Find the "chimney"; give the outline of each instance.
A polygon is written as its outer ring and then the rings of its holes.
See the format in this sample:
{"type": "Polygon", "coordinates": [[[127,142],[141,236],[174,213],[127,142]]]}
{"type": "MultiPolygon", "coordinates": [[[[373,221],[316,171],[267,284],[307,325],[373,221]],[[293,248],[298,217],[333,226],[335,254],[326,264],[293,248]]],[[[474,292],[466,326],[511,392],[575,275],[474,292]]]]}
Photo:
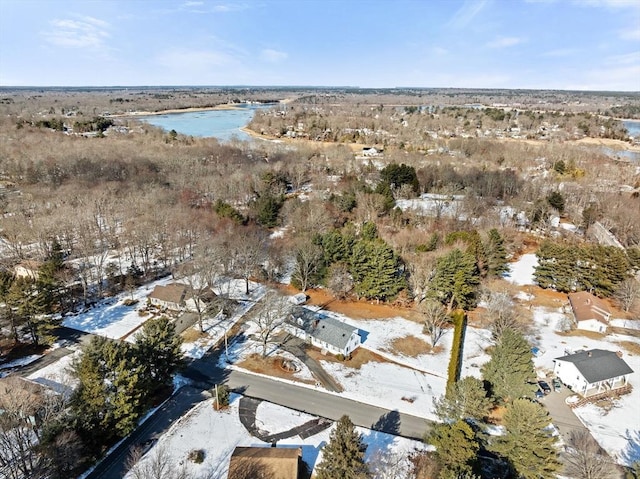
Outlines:
{"type": "Polygon", "coordinates": [[[592,357],[592,352],[590,351],[588,351],[587,354],[588,357],[592,357]]]}

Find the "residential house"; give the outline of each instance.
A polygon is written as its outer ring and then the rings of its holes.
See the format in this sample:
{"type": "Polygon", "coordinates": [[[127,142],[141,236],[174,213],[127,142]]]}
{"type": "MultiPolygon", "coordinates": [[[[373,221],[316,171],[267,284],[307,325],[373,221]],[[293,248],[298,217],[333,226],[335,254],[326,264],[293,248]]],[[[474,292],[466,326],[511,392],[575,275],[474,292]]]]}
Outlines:
{"type": "Polygon", "coordinates": [[[605,302],[592,294],[585,291],[580,292],[568,294],[568,297],[578,329],[588,330],[601,333],[605,333],[608,327],[611,314],[605,302]]]}
{"type": "MultiPolygon", "coordinates": [[[[196,301],[189,286],[181,283],[171,283],[165,286],[161,285],[157,285],[154,289],[148,296],[149,303],[165,309],[176,311],[196,311],[196,301]]],[[[201,298],[201,302],[209,302],[214,299],[215,295],[213,291],[209,291],[206,298],[201,298]]]]}
{"type": "Polygon", "coordinates": [[[598,349],[593,349],[568,355],[554,359],[554,373],[561,381],[575,392],[585,397],[622,388],[628,385],[628,377],[633,371],[623,359],[621,353],[598,349]]]}
{"type": "Polygon", "coordinates": [[[38,261],[30,260],[25,260],[18,264],[14,268],[14,273],[17,278],[29,278],[33,280],[37,280],[39,276],[39,270],[42,265],[42,263],[38,261]]]}
{"type": "Polygon", "coordinates": [[[301,477],[302,461],[302,447],[289,448],[267,447],[245,447],[237,446],[231,455],[227,479],[252,478],[289,479],[297,479],[301,477]]]}
{"type": "Polygon", "coordinates": [[[287,331],[296,336],[323,350],[325,350],[333,354],[341,354],[347,357],[356,349],[361,345],[361,338],[358,328],[352,326],[346,323],[303,307],[294,307],[286,323],[286,327],[287,331]]]}

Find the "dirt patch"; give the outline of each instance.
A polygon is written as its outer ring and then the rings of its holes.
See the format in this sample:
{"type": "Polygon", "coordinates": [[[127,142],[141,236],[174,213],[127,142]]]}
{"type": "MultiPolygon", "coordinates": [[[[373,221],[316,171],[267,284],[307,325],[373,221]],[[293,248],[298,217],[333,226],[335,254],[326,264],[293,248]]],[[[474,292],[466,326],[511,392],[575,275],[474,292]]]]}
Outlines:
{"type": "Polygon", "coordinates": [[[364,348],[359,348],[351,354],[351,358],[343,361],[338,360],[334,355],[330,354],[323,355],[319,350],[311,348],[307,350],[307,354],[313,359],[317,361],[326,361],[330,362],[341,363],[351,368],[360,369],[365,364],[369,362],[386,362],[386,359],[379,355],[371,351],[364,348]]]}
{"type": "Polygon", "coordinates": [[[506,411],[506,406],[495,406],[490,412],[487,418],[487,422],[494,425],[502,425],[504,415],[506,411]]]}
{"type": "Polygon", "coordinates": [[[195,328],[189,328],[182,333],[181,334],[184,342],[194,342],[202,338],[208,337],[208,335],[195,328]]]}
{"type": "Polygon", "coordinates": [[[535,297],[528,303],[532,306],[554,308],[559,308],[564,305],[568,305],[568,298],[566,293],[561,293],[553,290],[540,288],[539,286],[533,286],[529,285],[521,288],[522,291],[535,297]]]}
{"type": "Polygon", "coordinates": [[[640,346],[637,342],[629,341],[620,341],[615,343],[617,344],[624,348],[629,354],[634,355],[640,356],[640,346]]]}
{"type": "Polygon", "coordinates": [[[405,336],[407,337],[398,338],[392,341],[391,346],[388,350],[389,352],[402,354],[411,357],[416,357],[422,354],[436,354],[442,350],[442,346],[437,346],[434,348],[428,343],[422,339],[414,336],[405,336]]]}
{"type": "Polygon", "coordinates": [[[288,371],[282,368],[282,358],[277,356],[264,358],[258,354],[253,354],[236,364],[240,367],[256,373],[292,380],[309,384],[314,384],[314,381],[301,379],[294,376],[294,372],[288,371]]]}
{"type": "MultiPolygon", "coordinates": [[[[606,336],[605,334],[584,330],[575,329],[567,332],[556,332],[557,335],[567,337],[584,337],[595,340],[599,341],[603,340],[606,336]]],[[[589,347],[584,346],[586,350],[589,347]]]]}
{"type": "Polygon", "coordinates": [[[370,302],[371,301],[341,300],[335,299],[329,292],[323,289],[306,290],[306,292],[309,297],[309,304],[321,306],[327,310],[339,313],[354,319],[386,319],[399,316],[414,321],[420,321],[420,313],[410,308],[403,308],[382,303],[370,302]]]}

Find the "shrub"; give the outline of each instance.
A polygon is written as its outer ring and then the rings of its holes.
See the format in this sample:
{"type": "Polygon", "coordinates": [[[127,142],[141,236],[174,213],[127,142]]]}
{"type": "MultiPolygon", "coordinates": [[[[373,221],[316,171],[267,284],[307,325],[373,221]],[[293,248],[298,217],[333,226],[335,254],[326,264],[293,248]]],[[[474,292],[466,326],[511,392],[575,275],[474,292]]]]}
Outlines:
{"type": "Polygon", "coordinates": [[[205,455],[204,450],[200,449],[194,449],[189,452],[188,457],[189,460],[197,464],[201,464],[204,460],[205,455]]]}
{"type": "Polygon", "coordinates": [[[345,360],[345,356],[341,353],[339,353],[336,355],[336,359],[340,361],[344,361],[345,360]]]}
{"type": "Polygon", "coordinates": [[[126,306],[132,306],[138,303],[138,300],[129,298],[123,301],[123,305],[126,306]]]}
{"type": "Polygon", "coordinates": [[[463,350],[464,334],[466,326],[466,316],[465,312],[461,310],[457,310],[452,315],[454,326],[454,332],[448,371],[447,390],[447,394],[459,379],[462,365],[462,354],[463,350]]]}

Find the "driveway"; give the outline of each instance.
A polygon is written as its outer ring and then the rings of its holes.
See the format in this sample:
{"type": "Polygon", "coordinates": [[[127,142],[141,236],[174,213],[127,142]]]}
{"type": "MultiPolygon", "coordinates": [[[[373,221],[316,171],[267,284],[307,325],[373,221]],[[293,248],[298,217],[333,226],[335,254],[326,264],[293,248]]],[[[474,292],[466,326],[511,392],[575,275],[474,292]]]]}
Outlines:
{"type": "Polygon", "coordinates": [[[547,408],[552,418],[553,423],[558,430],[563,440],[567,442],[570,436],[573,431],[588,431],[569,406],[565,402],[566,398],[574,394],[574,393],[564,386],[561,391],[557,392],[553,391],[539,401],[547,408]]]}

